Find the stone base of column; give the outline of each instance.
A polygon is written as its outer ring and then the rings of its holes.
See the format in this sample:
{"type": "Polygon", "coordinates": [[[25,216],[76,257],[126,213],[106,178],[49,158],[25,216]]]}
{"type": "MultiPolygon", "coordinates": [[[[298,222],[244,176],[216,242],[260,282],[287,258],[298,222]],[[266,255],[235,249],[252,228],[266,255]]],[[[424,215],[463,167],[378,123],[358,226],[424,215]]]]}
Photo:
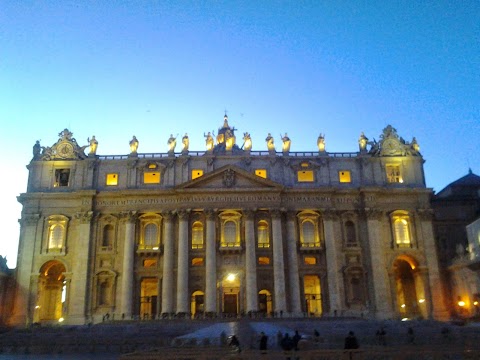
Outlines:
{"type": "Polygon", "coordinates": [[[66,318],[64,323],[62,324],[71,325],[85,325],[89,323],[89,321],[86,316],[80,315],[71,315],[66,318]]]}

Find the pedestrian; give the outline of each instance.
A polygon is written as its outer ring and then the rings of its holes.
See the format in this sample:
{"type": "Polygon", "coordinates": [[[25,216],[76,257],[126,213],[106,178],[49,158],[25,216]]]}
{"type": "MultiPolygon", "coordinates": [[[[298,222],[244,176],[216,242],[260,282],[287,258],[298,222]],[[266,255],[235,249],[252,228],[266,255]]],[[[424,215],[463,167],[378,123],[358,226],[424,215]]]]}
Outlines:
{"type": "Polygon", "coordinates": [[[349,331],[348,335],[345,339],[344,349],[347,350],[348,350],[350,360],[353,356],[352,350],[355,350],[359,348],[358,340],[357,339],[353,331],[349,331]]]}
{"type": "Polygon", "coordinates": [[[315,329],[314,330],[314,340],[317,344],[319,342],[319,338],[320,336],[319,332],[315,329]]]}
{"type": "Polygon", "coordinates": [[[237,352],[241,352],[241,349],[239,341],[236,335],[232,335],[230,342],[230,346],[236,350],[237,352]]]}
{"type": "Polygon", "coordinates": [[[293,347],[293,343],[292,338],[290,338],[288,333],[285,333],[284,337],[282,339],[281,343],[281,347],[286,355],[286,359],[289,360],[291,359],[291,357],[290,353],[293,347]]]}
{"type": "Polygon", "coordinates": [[[299,330],[295,330],[295,333],[292,339],[294,350],[296,351],[300,350],[298,348],[298,344],[301,338],[301,336],[298,331],[299,330]]]}
{"type": "Polygon", "coordinates": [[[414,332],[412,327],[408,327],[407,334],[407,340],[408,344],[413,344],[415,343],[415,339],[414,332]]]}
{"type": "Polygon", "coordinates": [[[261,332],[260,340],[260,344],[259,348],[261,352],[261,354],[265,354],[267,353],[268,337],[264,332],[261,332]]]}
{"type": "Polygon", "coordinates": [[[377,339],[379,345],[386,346],[386,332],[382,326],[376,333],[377,339]]]}

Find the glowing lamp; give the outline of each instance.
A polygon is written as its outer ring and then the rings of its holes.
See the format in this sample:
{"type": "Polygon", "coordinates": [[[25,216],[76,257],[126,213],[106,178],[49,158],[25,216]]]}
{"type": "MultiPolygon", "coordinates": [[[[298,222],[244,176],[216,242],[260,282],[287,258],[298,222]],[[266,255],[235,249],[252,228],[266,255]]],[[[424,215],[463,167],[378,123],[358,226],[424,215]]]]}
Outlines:
{"type": "Polygon", "coordinates": [[[228,274],[227,279],[229,282],[233,282],[234,281],[236,277],[235,274],[228,274]]]}
{"type": "Polygon", "coordinates": [[[458,304],[460,307],[464,307],[465,306],[465,302],[463,301],[459,301],[458,304]]]}

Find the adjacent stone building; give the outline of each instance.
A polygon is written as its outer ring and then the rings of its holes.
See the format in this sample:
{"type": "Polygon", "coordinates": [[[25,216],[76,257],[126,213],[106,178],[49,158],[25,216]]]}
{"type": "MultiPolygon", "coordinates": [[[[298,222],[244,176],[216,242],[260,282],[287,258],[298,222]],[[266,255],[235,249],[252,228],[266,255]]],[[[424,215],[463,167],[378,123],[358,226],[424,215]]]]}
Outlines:
{"type": "Polygon", "coordinates": [[[470,170],[468,174],[446,186],[432,198],[432,206],[435,214],[434,225],[442,276],[446,291],[447,306],[451,311],[451,316],[469,317],[478,313],[478,302],[480,298],[480,281],[478,275],[473,271],[475,267],[472,263],[475,259],[475,255],[478,251],[478,240],[474,240],[476,226],[474,222],[480,215],[480,177],[470,170]],[[470,232],[471,241],[466,231],[470,232]]]}
{"type": "Polygon", "coordinates": [[[235,132],[226,115],[217,135],[205,134],[206,151],[190,151],[188,134],[182,137],[182,149],[176,153],[176,137],[170,136],[168,153],[138,153],[139,140],[133,136],[128,155],[108,156],[96,155],[98,141],[93,136],[89,146],[80,146],[67,128],[59,134],[59,140],[50,147],[34,146],[34,156],[29,165],[28,190],[17,199],[23,204],[17,275],[15,323],[64,321],[69,324],[81,324],[109,319],[135,319],[177,317],[262,316],[360,316],[380,319],[417,317],[441,319],[447,318],[432,226],[431,191],[425,184],[422,158],[416,140],[405,142],[390,125],[384,129],[379,142],[371,142],[361,133],[358,153],[327,152],[324,135],[319,136],[316,151],[291,152],[288,134],[282,137],[282,150],[277,151],[272,135],[266,137],[265,151],[254,151],[250,134],[244,133],[242,146],[238,146],[235,132]]]}

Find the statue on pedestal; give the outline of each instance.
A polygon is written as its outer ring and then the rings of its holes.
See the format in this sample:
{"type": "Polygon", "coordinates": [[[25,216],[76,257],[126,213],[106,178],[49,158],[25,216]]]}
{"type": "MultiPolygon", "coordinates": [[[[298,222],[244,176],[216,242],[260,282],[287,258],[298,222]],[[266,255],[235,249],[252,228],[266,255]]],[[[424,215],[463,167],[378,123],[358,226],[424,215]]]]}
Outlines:
{"type": "Polygon", "coordinates": [[[317,140],[317,145],[320,153],[321,152],[325,152],[325,135],[320,133],[320,134],[317,140]]]}
{"type": "Polygon", "coordinates": [[[188,152],[189,148],[189,138],[187,134],[186,132],[182,139],[183,149],[182,147],[182,152],[188,152]]]}
{"type": "Polygon", "coordinates": [[[365,136],[363,132],[362,131],[358,141],[359,147],[360,152],[364,152],[366,151],[366,147],[368,142],[368,138],[365,136]]]}
{"type": "Polygon", "coordinates": [[[87,142],[89,142],[90,149],[89,154],[90,155],[95,155],[97,150],[98,145],[98,141],[96,139],[94,134],[91,139],[89,138],[87,138],[87,142]]]}
{"type": "Polygon", "coordinates": [[[275,152],[274,140],[270,133],[268,133],[268,135],[266,139],[265,140],[267,144],[267,148],[269,152],[275,152]]]}
{"type": "Polygon", "coordinates": [[[247,132],[245,132],[243,138],[244,143],[243,145],[243,149],[246,151],[251,151],[252,146],[252,142],[250,134],[247,132]]]}
{"type": "Polygon", "coordinates": [[[280,134],[282,142],[283,142],[282,149],[282,150],[284,153],[288,153],[290,150],[291,141],[286,132],[285,134],[282,138],[282,135],[280,134]]]}
{"type": "Polygon", "coordinates": [[[170,153],[174,153],[176,145],[176,137],[173,137],[173,134],[171,134],[170,137],[167,142],[169,150],[167,151],[170,153]]]}
{"type": "Polygon", "coordinates": [[[129,142],[130,148],[130,150],[132,154],[136,154],[138,149],[139,142],[136,137],[137,136],[133,136],[132,140],[129,142]]]}
{"type": "Polygon", "coordinates": [[[35,160],[40,158],[41,151],[41,147],[40,142],[41,141],[37,140],[33,147],[33,159],[35,160]]]}
{"type": "Polygon", "coordinates": [[[420,147],[415,137],[413,137],[411,144],[412,149],[416,152],[419,153],[420,151],[420,147]]]}
{"type": "Polygon", "coordinates": [[[204,135],[206,143],[206,150],[209,152],[213,150],[214,144],[214,140],[212,136],[211,132],[208,132],[208,133],[206,136],[204,132],[204,135]]]}

